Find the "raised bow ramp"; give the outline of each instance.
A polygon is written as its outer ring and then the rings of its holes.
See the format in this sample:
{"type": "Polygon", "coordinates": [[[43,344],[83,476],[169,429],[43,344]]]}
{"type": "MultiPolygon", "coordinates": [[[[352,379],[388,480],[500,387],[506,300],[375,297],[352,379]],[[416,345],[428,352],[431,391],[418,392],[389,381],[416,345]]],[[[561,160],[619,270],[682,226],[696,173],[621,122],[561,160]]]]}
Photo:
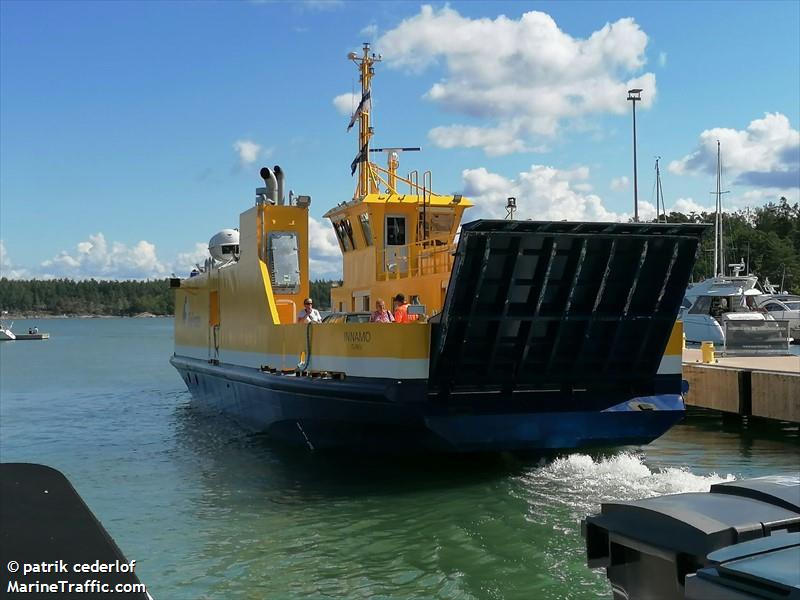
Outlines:
{"type": "Polygon", "coordinates": [[[441,317],[433,332],[429,385],[441,395],[495,391],[506,393],[550,391],[573,397],[579,392],[624,392],[629,398],[657,393],[656,377],[697,255],[699,242],[707,226],[695,224],[590,223],[479,220],[463,225],[441,317]]]}

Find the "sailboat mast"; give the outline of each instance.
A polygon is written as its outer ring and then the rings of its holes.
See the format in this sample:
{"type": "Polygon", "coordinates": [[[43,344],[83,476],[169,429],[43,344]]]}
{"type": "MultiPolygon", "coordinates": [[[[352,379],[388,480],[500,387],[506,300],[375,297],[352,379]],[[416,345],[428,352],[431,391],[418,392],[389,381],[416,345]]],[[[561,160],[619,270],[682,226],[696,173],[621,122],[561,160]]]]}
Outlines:
{"type": "Polygon", "coordinates": [[[724,276],[724,267],[725,263],[724,252],[724,243],[723,239],[722,218],[721,187],[721,174],[720,143],[718,139],[717,143],[718,147],[717,166],[717,186],[716,190],[717,194],[717,217],[719,233],[719,274],[724,276]]]}
{"type": "Polygon", "coordinates": [[[716,277],[720,275],[719,266],[719,259],[718,252],[720,240],[720,174],[719,164],[720,160],[720,144],[718,139],[717,144],[718,148],[717,167],[717,183],[715,203],[715,223],[714,254],[714,276],[716,277]]]}
{"type": "Polygon", "coordinates": [[[715,235],[714,258],[714,264],[715,276],[723,276],[725,260],[723,241],[722,218],[722,206],[721,199],[722,195],[729,192],[721,190],[721,164],[720,143],[717,139],[717,169],[716,190],[714,193],[716,197],[715,210],[715,235]]]}
{"type": "Polygon", "coordinates": [[[657,217],[656,221],[660,223],[660,219],[661,213],[659,207],[660,206],[664,213],[664,222],[667,222],[666,213],[666,209],[664,201],[663,191],[661,183],[659,162],[661,157],[656,157],[656,201],[657,217]]]}

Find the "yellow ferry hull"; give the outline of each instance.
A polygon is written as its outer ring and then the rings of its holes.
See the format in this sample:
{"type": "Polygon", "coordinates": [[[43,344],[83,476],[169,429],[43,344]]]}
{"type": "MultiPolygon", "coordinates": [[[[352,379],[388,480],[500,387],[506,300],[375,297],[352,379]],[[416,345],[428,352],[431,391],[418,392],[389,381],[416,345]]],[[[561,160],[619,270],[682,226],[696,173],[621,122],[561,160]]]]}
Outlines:
{"type": "Polygon", "coordinates": [[[351,448],[398,451],[428,450],[454,452],[545,450],[646,443],[661,435],[684,415],[680,359],[682,328],[675,318],[704,227],[682,225],[508,222],[477,221],[463,226],[441,314],[431,322],[400,325],[373,323],[284,323],[263,261],[243,255],[240,263],[179,284],[177,302],[175,354],[171,360],[198,403],[227,414],[246,427],[307,448],[351,448]]]}

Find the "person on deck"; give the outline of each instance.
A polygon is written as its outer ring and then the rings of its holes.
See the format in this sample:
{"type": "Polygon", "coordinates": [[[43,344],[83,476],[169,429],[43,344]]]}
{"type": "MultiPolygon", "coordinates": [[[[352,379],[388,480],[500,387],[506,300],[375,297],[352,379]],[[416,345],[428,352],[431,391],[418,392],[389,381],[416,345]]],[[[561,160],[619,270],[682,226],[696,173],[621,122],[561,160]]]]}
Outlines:
{"type": "Polygon", "coordinates": [[[313,308],[313,303],[310,297],[304,300],[304,309],[297,314],[297,323],[305,322],[306,323],[322,323],[322,318],[319,312],[313,308]]]}
{"type": "Polygon", "coordinates": [[[385,300],[379,299],[376,302],[376,309],[370,316],[370,322],[387,323],[391,323],[395,321],[394,315],[386,308],[385,300]]]}
{"type": "Polygon", "coordinates": [[[395,322],[400,323],[406,323],[418,320],[418,315],[409,315],[408,310],[409,304],[406,303],[404,294],[398,293],[394,298],[396,305],[394,316],[395,322]]]}

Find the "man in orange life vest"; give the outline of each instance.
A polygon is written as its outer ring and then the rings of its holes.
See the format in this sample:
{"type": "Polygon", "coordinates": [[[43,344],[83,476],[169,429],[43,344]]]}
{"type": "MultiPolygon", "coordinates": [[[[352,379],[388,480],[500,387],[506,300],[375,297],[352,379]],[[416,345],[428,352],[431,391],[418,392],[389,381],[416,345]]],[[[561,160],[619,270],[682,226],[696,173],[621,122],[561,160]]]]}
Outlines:
{"type": "Polygon", "coordinates": [[[398,293],[394,298],[396,305],[394,313],[394,318],[396,323],[406,323],[418,320],[418,315],[408,315],[408,304],[405,300],[405,296],[401,293],[398,293]]]}

